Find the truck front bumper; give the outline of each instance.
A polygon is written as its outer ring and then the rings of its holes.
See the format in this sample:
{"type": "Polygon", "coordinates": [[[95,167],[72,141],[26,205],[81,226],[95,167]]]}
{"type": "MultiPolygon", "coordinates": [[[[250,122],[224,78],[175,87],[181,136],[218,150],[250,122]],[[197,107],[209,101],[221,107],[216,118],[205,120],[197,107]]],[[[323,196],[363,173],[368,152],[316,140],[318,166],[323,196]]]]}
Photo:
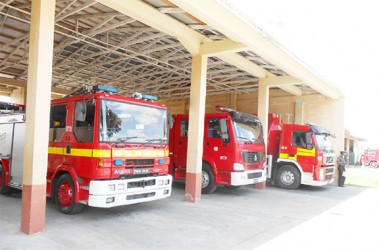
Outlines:
{"type": "Polygon", "coordinates": [[[231,185],[233,186],[237,186],[253,184],[264,182],[266,181],[266,172],[263,170],[247,170],[249,171],[239,172],[231,172],[231,185]]]}
{"type": "Polygon", "coordinates": [[[171,175],[164,175],[166,176],[146,177],[129,179],[107,180],[95,180],[90,182],[89,189],[88,205],[95,207],[112,207],[132,204],[151,201],[166,198],[171,195],[172,177],[171,175]]]}

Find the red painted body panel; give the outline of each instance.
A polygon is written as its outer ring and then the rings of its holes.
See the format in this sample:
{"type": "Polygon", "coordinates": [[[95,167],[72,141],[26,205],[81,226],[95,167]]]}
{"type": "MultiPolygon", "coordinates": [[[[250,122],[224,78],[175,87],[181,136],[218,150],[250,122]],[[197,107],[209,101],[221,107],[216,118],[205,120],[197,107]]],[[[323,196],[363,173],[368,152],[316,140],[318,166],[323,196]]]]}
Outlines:
{"type": "MultiPolygon", "coordinates": [[[[325,165],[324,156],[325,158],[324,152],[317,147],[317,141],[314,133],[309,125],[287,124],[283,124],[280,116],[270,113],[268,121],[268,142],[267,149],[268,155],[272,155],[273,164],[280,168],[280,162],[285,163],[285,162],[294,163],[299,169],[301,173],[310,173],[313,177],[313,181],[325,181],[325,173],[320,172],[320,169],[328,167],[334,167],[333,160],[330,165],[325,165]],[[312,147],[308,149],[306,146],[300,147],[293,143],[294,133],[309,133],[312,147]]],[[[329,177],[333,172],[328,171],[329,177]]],[[[334,151],[333,154],[333,159],[334,157],[334,151]]]]}
{"type": "MultiPolygon", "coordinates": [[[[88,200],[88,188],[91,180],[110,180],[124,178],[140,178],[142,174],[136,173],[135,169],[144,169],[143,175],[156,176],[168,174],[168,165],[169,161],[168,150],[168,145],[165,143],[132,143],[124,142],[117,145],[113,142],[101,142],[99,132],[100,120],[100,101],[104,99],[121,102],[126,102],[134,105],[152,107],[167,110],[166,106],[158,103],[115,95],[110,94],[103,92],[95,92],[54,100],[51,103],[52,107],[62,105],[66,105],[66,114],[61,127],[63,131],[57,138],[49,141],[49,150],[47,172],[46,178],[47,182],[46,189],[47,196],[51,196],[54,189],[53,184],[56,179],[61,175],[65,173],[69,173],[73,181],[76,188],[76,202],[88,200]],[[93,142],[78,142],[78,136],[74,133],[75,121],[75,103],[84,101],[93,103],[95,107],[93,116],[94,122],[91,126],[93,138],[93,142]],[[114,160],[120,160],[121,165],[116,165],[114,160]],[[136,158],[142,162],[137,164],[136,158]],[[132,152],[132,156],[127,155],[132,152]]],[[[5,159],[0,159],[5,171],[5,183],[9,183],[9,160],[5,159]]]]}
{"type": "MultiPolygon", "coordinates": [[[[233,128],[231,116],[227,113],[216,113],[212,114],[206,114],[204,120],[203,155],[202,160],[211,166],[213,172],[215,177],[215,184],[229,186],[231,185],[231,173],[234,171],[233,164],[236,163],[244,164],[245,170],[263,170],[265,161],[265,148],[264,144],[258,143],[254,143],[248,144],[237,140],[233,128]],[[230,139],[229,143],[224,143],[221,138],[209,136],[208,121],[213,118],[222,119],[227,119],[227,123],[230,139]],[[242,151],[257,152],[263,155],[260,162],[249,163],[243,162],[242,151]]],[[[188,122],[190,116],[180,114],[172,116],[175,120],[173,128],[170,131],[170,137],[169,141],[171,162],[170,160],[169,172],[173,175],[175,179],[184,180],[186,177],[186,172],[187,150],[188,139],[181,131],[182,122],[188,122]]]]}

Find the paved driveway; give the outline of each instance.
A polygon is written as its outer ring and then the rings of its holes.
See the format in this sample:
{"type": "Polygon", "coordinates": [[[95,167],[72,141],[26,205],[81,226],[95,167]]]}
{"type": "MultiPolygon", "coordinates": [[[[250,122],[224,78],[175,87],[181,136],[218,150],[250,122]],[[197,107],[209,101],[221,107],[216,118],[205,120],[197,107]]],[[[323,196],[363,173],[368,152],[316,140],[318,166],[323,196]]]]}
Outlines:
{"type": "Polygon", "coordinates": [[[172,196],[165,200],[108,209],[86,208],[81,214],[69,216],[58,213],[48,199],[45,232],[29,236],[19,232],[20,223],[21,199],[19,193],[8,196],[0,196],[0,249],[142,249],[294,249],[378,249],[377,230],[370,227],[379,225],[379,189],[368,189],[353,187],[339,188],[335,186],[319,187],[309,187],[303,186],[299,189],[292,191],[271,187],[261,190],[250,187],[235,189],[219,188],[214,194],[202,196],[202,201],[196,204],[184,202],[184,184],[175,182],[172,196]]]}

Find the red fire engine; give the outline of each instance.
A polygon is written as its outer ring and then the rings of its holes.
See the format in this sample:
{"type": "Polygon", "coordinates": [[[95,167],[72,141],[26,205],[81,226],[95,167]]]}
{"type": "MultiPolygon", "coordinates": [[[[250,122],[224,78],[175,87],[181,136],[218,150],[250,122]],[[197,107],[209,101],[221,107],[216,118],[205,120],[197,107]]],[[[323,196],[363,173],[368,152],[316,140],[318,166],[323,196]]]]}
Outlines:
{"type": "Polygon", "coordinates": [[[287,189],[296,189],[302,184],[314,186],[320,186],[329,184],[334,181],[333,176],[335,166],[335,153],[329,139],[331,135],[329,131],[322,127],[310,124],[303,125],[291,124],[283,124],[281,119],[278,115],[270,114],[268,124],[268,143],[267,147],[268,163],[268,178],[279,187],[287,189]]]}
{"type": "Polygon", "coordinates": [[[379,149],[368,149],[366,150],[365,150],[363,155],[362,158],[362,163],[367,166],[370,166],[376,168],[378,167],[379,159],[379,149]]]}
{"type": "MultiPolygon", "coordinates": [[[[168,124],[167,107],[147,100],[154,100],[153,96],[138,94],[131,98],[124,97],[112,94],[118,90],[104,86],[95,86],[91,92],[87,89],[68,97],[51,101],[47,177],[47,195],[52,198],[60,212],[67,214],[79,213],[86,205],[96,207],[112,207],[161,199],[170,196],[172,177],[168,173],[169,156],[168,151],[168,124]]],[[[0,114],[0,179],[0,194],[8,194],[11,188],[22,189],[23,152],[25,127],[25,115],[20,113],[0,114]]]]}
{"type": "MultiPolygon", "coordinates": [[[[238,186],[250,184],[254,184],[267,181],[264,169],[265,157],[265,147],[263,137],[261,121],[256,117],[248,114],[240,113],[234,110],[217,106],[218,110],[222,113],[206,114],[204,121],[204,136],[202,170],[202,193],[211,193],[215,191],[218,185],[229,186],[238,186]]],[[[173,115],[174,124],[170,132],[170,173],[178,180],[185,180],[186,174],[186,168],[189,115],[173,115]]]]}

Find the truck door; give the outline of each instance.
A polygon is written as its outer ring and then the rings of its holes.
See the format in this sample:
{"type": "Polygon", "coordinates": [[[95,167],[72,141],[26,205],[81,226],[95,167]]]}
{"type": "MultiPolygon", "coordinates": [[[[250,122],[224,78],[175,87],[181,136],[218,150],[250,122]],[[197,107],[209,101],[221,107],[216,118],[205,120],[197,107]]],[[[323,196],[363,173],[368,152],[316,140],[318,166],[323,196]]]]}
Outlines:
{"type": "Polygon", "coordinates": [[[170,153],[172,157],[172,161],[171,165],[174,165],[174,168],[172,174],[176,179],[185,179],[186,169],[187,150],[188,146],[188,116],[183,116],[179,115],[175,117],[175,121],[174,125],[173,132],[170,136],[170,153]]]}
{"type": "Polygon", "coordinates": [[[65,152],[66,141],[68,136],[66,132],[67,118],[67,104],[56,105],[51,107],[50,112],[49,138],[49,149],[48,162],[47,179],[50,180],[56,168],[64,163],[66,158],[64,154],[65,152]]]}
{"type": "Polygon", "coordinates": [[[296,149],[295,156],[296,154],[297,161],[302,167],[304,172],[312,172],[316,157],[316,150],[314,146],[310,146],[315,143],[309,143],[311,137],[309,131],[308,133],[303,131],[294,131],[292,135],[292,144],[296,149]]]}
{"type": "Polygon", "coordinates": [[[229,135],[229,131],[226,118],[206,117],[205,122],[204,141],[203,154],[203,158],[209,161],[213,161],[218,171],[223,170],[231,170],[229,162],[232,160],[231,156],[233,152],[229,152],[228,147],[230,140],[229,135]]]}

